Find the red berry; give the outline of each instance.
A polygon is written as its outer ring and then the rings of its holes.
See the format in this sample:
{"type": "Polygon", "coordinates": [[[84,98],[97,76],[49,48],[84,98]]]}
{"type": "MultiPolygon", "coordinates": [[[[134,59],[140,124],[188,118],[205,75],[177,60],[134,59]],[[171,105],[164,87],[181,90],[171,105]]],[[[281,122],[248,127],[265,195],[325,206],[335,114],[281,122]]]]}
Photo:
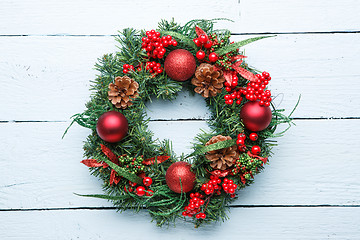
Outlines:
{"type": "Polygon", "coordinates": [[[124,64],[123,67],[125,69],[127,69],[131,66],[128,64],[124,64]]]}
{"type": "Polygon", "coordinates": [[[199,39],[202,44],[204,44],[208,41],[208,37],[205,35],[201,35],[200,34],[199,39]]]}
{"type": "Polygon", "coordinates": [[[249,136],[250,140],[255,141],[258,139],[258,134],[256,133],[251,133],[249,136]]]}
{"type": "Polygon", "coordinates": [[[177,46],[178,45],[177,41],[173,40],[172,39],[172,44],[173,46],[177,46]]]}
{"type": "Polygon", "coordinates": [[[143,184],[146,186],[150,186],[151,185],[153,181],[152,178],[148,177],[144,177],[143,180],[143,184]]]}
{"type": "Polygon", "coordinates": [[[142,196],[145,195],[145,188],[142,186],[138,186],[136,189],[136,193],[138,196],[142,196]]]}
{"type": "Polygon", "coordinates": [[[246,135],[242,133],[240,133],[239,135],[238,133],[237,139],[246,139],[246,135]]]}
{"type": "Polygon", "coordinates": [[[261,148],[259,146],[255,145],[254,145],[251,150],[252,153],[256,155],[257,155],[261,152],[261,148]]]}
{"type": "Polygon", "coordinates": [[[236,87],[238,83],[238,82],[234,80],[235,81],[232,81],[231,85],[233,86],[231,87],[236,87]]]}
{"type": "Polygon", "coordinates": [[[205,52],[203,50],[199,50],[196,54],[196,57],[200,60],[204,59],[205,57],[205,52]]]}
{"type": "Polygon", "coordinates": [[[233,99],[229,99],[228,102],[229,105],[233,104],[233,99]]]}
{"type": "Polygon", "coordinates": [[[208,49],[212,47],[212,43],[213,42],[209,41],[205,43],[204,46],[207,50],[208,49]]]}
{"type": "Polygon", "coordinates": [[[244,139],[241,139],[241,138],[237,140],[236,143],[238,145],[244,145],[244,139]]]}
{"type": "Polygon", "coordinates": [[[229,91],[230,93],[231,89],[230,87],[226,87],[225,89],[228,93],[229,91]]]}
{"type": "Polygon", "coordinates": [[[271,75],[269,73],[264,71],[262,74],[263,77],[267,78],[271,75]]]}
{"type": "Polygon", "coordinates": [[[198,38],[196,38],[193,40],[197,47],[200,47],[202,44],[198,38]]]}
{"type": "Polygon", "coordinates": [[[225,95],[224,98],[225,100],[229,100],[230,99],[230,95],[225,95]]]}
{"type": "Polygon", "coordinates": [[[127,69],[123,69],[123,73],[126,74],[127,74],[129,70],[127,69]]]}
{"type": "Polygon", "coordinates": [[[152,196],[154,193],[154,191],[153,191],[149,189],[148,191],[147,189],[146,196],[152,196]]]}
{"type": "Polygon", "coordinates": [[[133,187],[134,187],[138,184],[137,183],[129,181],[129,185],[133,187]]]}
{"type": "Polygon", "coordinates": [[[236,103],[236,104],[240,105],[241,104],[241,100],[237,100],[236,103]]]}
{"type": "Polygon", "coordinates": [[[217,54],[213,52],[214,53],[210,53],[209,58],[210,62],[216,62],[218,59],[218,55],[217,54]]]}

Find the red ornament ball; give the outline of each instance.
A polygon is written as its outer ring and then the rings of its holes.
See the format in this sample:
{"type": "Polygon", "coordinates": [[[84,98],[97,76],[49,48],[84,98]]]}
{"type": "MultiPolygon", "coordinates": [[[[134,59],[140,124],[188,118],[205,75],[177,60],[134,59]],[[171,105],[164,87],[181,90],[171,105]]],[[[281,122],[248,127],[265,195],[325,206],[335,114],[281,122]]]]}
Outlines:
{"type": "Polygon", "coordinates": [[[194,57],[189,51],[182,49],[176,49],[178,50],[171,51],[167,57],[166,58],[164,64],[165,71],[170,78],[177,81],[185,81],[189,79],[195,72],[196,68],[196,62],[194,57]]]}
{"type": "Polygon", "coordinates": [[[267,128],[269,125],[272,119],[272,113],[270,107],[262,106],[260,106],[259,101],[250,101],[246,103],[245,103],[240,112],[240,117],[242,120],[246,128],[252,131],[261,131],[267,128]]]}
{"type": "Polygon", "coordinates": [[[128,128],[128,122],[124,115],[119,112],[115,111],[110,111],[101,115],[98,120],[96,127],[97,134],[98,134],[100,138],[107,142],[113,143],[118,142],[124,138],[127,134],[128,128]]]}
{"type": "Polygon", "coordinates": [[[191,171],[191,164],[181,161],[180,162],[176,162],[171,165],[168,169],[165,176],[168,187],[173,191],[177,193],[181,193],[181,189],[184,192],[188,192],[192,190],[195,184],[195,180],[196,180],[195,174],[191,171]],[[180,178],[181,180],[181,185],[180,182],[180,178]]]}

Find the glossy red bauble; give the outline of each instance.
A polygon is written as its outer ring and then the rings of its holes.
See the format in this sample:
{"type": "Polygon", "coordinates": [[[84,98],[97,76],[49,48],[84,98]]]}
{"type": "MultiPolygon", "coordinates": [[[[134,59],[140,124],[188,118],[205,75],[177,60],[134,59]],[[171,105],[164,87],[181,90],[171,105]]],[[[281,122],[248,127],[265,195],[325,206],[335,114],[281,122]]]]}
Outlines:
{"type": "Polygon", "coordinates": [[[188,192],[192,190],[195,184],[196,177],[194,173],[191,170],[191,166],[190,164],[186,162],[180,161],[181,162],[176,162],[171,165],[168,169],[165,176],[168,187],[173,191],[177,193],[181,193],[181,191],[186,192],[188,192]],[[181,185],[180,182],[180,178],[181,180],[181,185]]]}
{"type": "Polygon", "coordinates": [[[176,49],[178,50],[171,51],[167,57],[166,58],[164,63],[165,71],[168,76],[174,80],[179,81],[185,81],[192,77],[195,72],[196,68],[196,61],[193,55],[188,51],[184,49],[176,49]]]}
{"type": "Polygon", "coordinates": [[[124,138],[127,134],[128,128],[128,122],[124,115],[119,112],[115,111],[110,111],[101,115],[98,120],[96,127],[96,130],[100,138],[107,142],[113,143],[118,142],[124,138]]]}
{"type": "Polygon", "coordinates": [[[259,101],[251,101],[246,103],[245,103],[240,112],[240,118],[242,119],[244,126],[248,129],[252,131],[261,131],[267,128],[269,125],[272,119],[272,113],[270,107],[262,106],[259,105],[259,101]]]}

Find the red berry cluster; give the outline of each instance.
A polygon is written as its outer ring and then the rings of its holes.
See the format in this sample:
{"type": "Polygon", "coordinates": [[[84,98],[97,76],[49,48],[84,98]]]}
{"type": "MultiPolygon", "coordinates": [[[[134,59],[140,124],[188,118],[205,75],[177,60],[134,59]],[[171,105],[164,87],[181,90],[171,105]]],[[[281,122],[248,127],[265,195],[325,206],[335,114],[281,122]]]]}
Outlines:
{"type": "Polygon", "coordinates": [[[234,184],[233,180],[225,178],[223,182],[222,187],[224,191],[225,192],[231,195],[229,196],[233,198],[235,197],[235,190],[236,190],[238,186],[235,184],[234,184]]]}
{"type": "Polygon", "coordinates": [[[146,70],[150,72],[150,73],[161,74],[163,72],[163,68],[162,68],[160,63],[156,63],[155,61],[150,62],[150,61],[146,63],[146,70]]]}
{"type": "Polygon", "coordinates": [[[266,106],[266,107],[270,106],[270,102],[272,101],[271,94],[270,90],[265,90],[266,87],[271,79],[270,74],[266,72],[263,72],[262,75],[258,74],[256,75],[257,79],[256,81],[248,83],[246,89],[244,89],[240,90],[243,95],[245,95],[246,99],[253,101],[259,100],[259,104],[262,106],[266,106]]]}
{"type": "MultiPolygon", "coordinates": [[[[212,48],[213,44],[213,43],[209,38],[207,35],[202,34],[197,38],[193,39],[193,40],[197,47],[203,47],[208,50],[212,48]]],[[[211,52],[208,56],[210,62],[215,62],[218,60],[218,56],[215,52],[211,52]]],[[[206,54],[201,48],[196,54],[197,59],[202,60],[206,57],[206,54]]]]}
{"type": "Polygon", "coordinates": [[[165,48],[171,45],[173,46],[177,46],[177,41],[175,40],[169,35],[161,37],[161,36],[160,32],[156,32],[155,30],[150,30],[152,31],[147,31],[146,34],[147,37],[143,37],[142,40],[142,48],[146,50],[148,57],[162,59],[166,51],[165,48]]]}
{"type": "Polygon", "coordinates": [[[237,138],[237,142],[236,142],[238,146],[238,150],[241,152],[245,152],[246,150],[245,141],[246,137],[245,134],[241,133],[239,134],[238,134],[237,138]]]}
{"type": "MultiPolygon", "coordinates": [[[[243,99],[240,92],[238,91],[234,91],[233,93],[225,95],[224,97],[225,101],[225,104],[231,105],[232,104],[235,102],[239,105],[243,99]]],[[[236,74],[237,73],[233,74],[233,80],[231,84],[231,85],[227,82],[225,82],[226,90],[226,91],[230,92],[231,90],[237,86],[238,82],[238,78],[236,74]]]]}
{"type": "Polygon", "coordinates": [[[214,193],[214,192],[218,195],[222,194],[221,193],[221,188],[220,183],[221,185],[221,179],[220,179],[216,176],[211,175],[210,178],[209,182],[202,184],[201,189],[201,190],[205,192],[206,195],[209,195],[214,193]]]}
{"type": "Polygon", "coordinates": [[[199,212],[201,211],[201,206],[203,206],[205,202],[202,198],[204,198],[205,197],[197,192],[195,193],[191,193],[190,196],[190,200],[188,205],[184,207],[185,212],[184,210],[182,213],[183,216],[193,217],[194,213],[195,214],[197,215],[195,217],[198,219],[205,219],[207,214],[199,212]]]}
{"type": "Polygon", "coordinates": [[[144,196],[144,195],[148,196],[152,196],[154,193],[155,192],[150,189],[146,189],[145,187],[149,187],[152,183],[153,182],[152,178],[148,177],[144,177],[143,180],[143,185],[145,186],[137,186],[137,183],[129,181],[129,185],[128,187],[124,186],[124,191],[127,192],[132,192],[134,191],[134,187],[136,187],[135,192],[136,195],[140,196],[144,196]]]}
{"type": "Polygon", "coordinates": [[[125,64],[123,66],[123,73],[126,74],[130,71],[134,71],[135,69],[133,65],[125,64]]]}
{"type": "Polygon", "coordinates": [[[225,102],[226,104],[230,105],[234,103],[241,104],[242,99],[243,99],[242,95],[244,95],[247,100],[254,101],[259,100],[259,104],[262,106],[270,106],[270,102],[272,101],[271,94],[270,90],[265,90],[266,87],[271,79],[270,74],[266,72],[263,72],[262,75],[258,74],[256,76],[258,80],[248,83],[246,88],[242,88],[232,91],[237,85],[237,79],[236,72],[234,72],[233,77],[233,81],[230,86],[229,82],[225,82],[225,90],[228,92],[234,91],[232,93],[224,96],[225,102]]]}

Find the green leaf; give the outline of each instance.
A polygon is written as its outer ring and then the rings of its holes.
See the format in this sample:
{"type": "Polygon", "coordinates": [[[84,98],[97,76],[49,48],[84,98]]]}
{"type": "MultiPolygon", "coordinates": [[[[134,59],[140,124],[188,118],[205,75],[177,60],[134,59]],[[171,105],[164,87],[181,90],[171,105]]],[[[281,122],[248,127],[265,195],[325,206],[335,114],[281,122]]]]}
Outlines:
{"type": "Polygon", "coordinates": [[[211,151],[212,151],[229,147],[234,146],[236,143],[236,139],[231,139],[229,140],[221,141],[204,147],[198,150],[197,150],[191,154],[186,157],[187,158],[191,156],[192,156],[205,153],[211,151]]]}
{"type": "Polygon", "coordinates": [[[140,184],[142,184],[142,178],[139,177],[135,174],[131,173],[117,165],[112,162],[106,158],[101,158],[101,160],[105,162],[121,176],[133,182],[140,184]]]}
{"type": "Polygon", "coordinates": [[[180,40],[190,47],[191,47],[196,50],[197,50],[197,46],[196,45],[193,41],[193,40],[186,36],[180,33],[172,31],[160,31],[162,35],[169,35],[180,40]]]}
{"type": "Polygon", "coordinates": [[[258,40],[271,37],[275,37],[273,36],[264,36],[260,37],[257,37],[251,38],[225,46],[221,48],[214,52],[220,56],[225,55],[225,54],[233,51],[243,46],[258,40]]]}
{"type": "Polygon", "coordinates": [[[83,197],[90,197],[103,199],[112,200],[122,200],[130,198],[130,196],[128,195],[113,196],[98,194],[93,194],[85,195],[74,193],[75,195],[83,197]]]}

